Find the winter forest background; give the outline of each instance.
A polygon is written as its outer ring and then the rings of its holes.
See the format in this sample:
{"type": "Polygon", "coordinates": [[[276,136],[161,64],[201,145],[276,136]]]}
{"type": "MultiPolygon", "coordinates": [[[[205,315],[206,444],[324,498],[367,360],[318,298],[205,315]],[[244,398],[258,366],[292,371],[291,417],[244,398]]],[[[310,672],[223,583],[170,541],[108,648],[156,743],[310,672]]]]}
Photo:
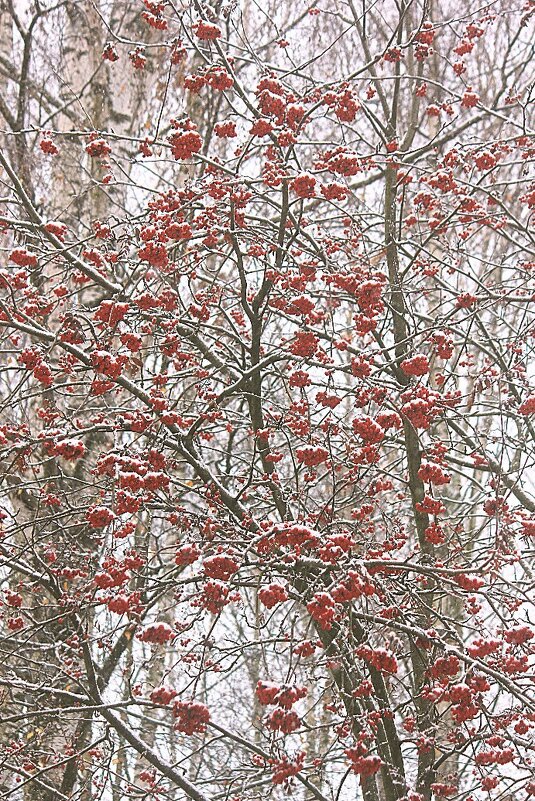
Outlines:
{"type": "Polygon", "coordinates": [[[533,360],[535,3],[531,0],[274,0],[206,3],[166,0],[0,0],[0,582],[0,794],[9,801],[184,801],[253,801],[291,797],[299,801],[523,801],[535,796],[534,417],[533,360]]]}

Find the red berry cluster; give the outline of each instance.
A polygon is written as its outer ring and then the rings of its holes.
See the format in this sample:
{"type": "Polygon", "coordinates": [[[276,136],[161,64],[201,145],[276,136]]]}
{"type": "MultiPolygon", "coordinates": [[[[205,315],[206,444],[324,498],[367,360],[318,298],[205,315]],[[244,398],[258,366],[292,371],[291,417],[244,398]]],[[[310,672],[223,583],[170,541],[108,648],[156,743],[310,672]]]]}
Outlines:
{"type": "Polygon", "coordinates": [[[280,731],[284,734],[290,734],[299,729],[301,725],[301,720],[295,711],[288,711],[281,708],[274,709],[266,719],[266,727],[274,731],[280,731]]]}
{"type": "Polygon", "coordinates": [[[356,655],[377,670],[384,673],[394,674],[397,673],[398,665],[396,658],[386,650],[381,648],[372,648],[368,646],[359,646],[356,651],[356,655]]]}
{"type": "Polygon", "coordinates": [[[377,444],[383,440],[385,435],[385,432],[381,425],[380,425],[370,417],[364,417],[362,418],[356,418],[353,422],[353,429],[361,438],[366,444],[377,444]]]}
{"type": "Polygon", "coordinates": [[[408,375],[415,376],[423,376],[429,372],[429,362],[427,357],[422,354],[417,354],[409,358],[402,361],[400,365],[402,370],[408,375]]]}
{"type": "Polygon", "coordinates": [[[372,776],[380,770],[383,761],[377,756],[371,755],[366,756],[361,754],[360,748],[347,748],[345,753],[351,763],[351,767],[354,773],[358,774],[362,778],[367,778],[372,776]]]}
{"type": "Polygon", "coordinates": [[[153,644],[165,644],[172,640],[176,636],[175,633],[170,625],[164,622],[158,622],[146,625],[138,635],[138,639],[143,642],[147,642],[153,644]]]}
{"type": "Polygon", "coordinates": [[[299,331],[295,336],[290,347],[290,351],[293,355],[304,357],[304,358],[313,356],[316,352],[319,340],[316,335],[311,332],[307,332],[299,331]]]}
{"type": "Polygon", "coordinates": [[[307,446],[309,447],[298,448],[296,451],[296,457],[298,461],[308,467],[312,467],[317,466],[325,462],[329,459],[329,451],[321,446],[307,446]]]}
{"type": "Polygon", "coordinates": [[[96,133],[91,135],[85,149],[88,154],[91,158],[101,158],[105,157],[111,153],[111,146],[107,143],[105,139],[101,138],[100,139],[96,133]]]}
{"type": "Polygon", "coordinates": [[[112,327],[116,327],[117,323],[123,320],[130,308],[129,304],[124,302],[115,302],[107,300],[103,300],[94,314],[94,319],[100,322],[102,322],[112,327]]]}
{"type": "Polygon", "coordinates": [[[117,378],[121,375],[123,367],[127,360],[127,357],[121,355],[115,356],[108,352],[99,350],[92,353],[91,356],[91,364],[96,373],[101,373],[113,379],[117,378]]]}
{"type": "Polygon", "coordinates": [[[202,147],[202,141],[201,137],[192,121],[189,119],[180,123],[172,120],[170,124],[178,130],[170,136],[169,140],[173,157],[177,160],[187,160],[200,151],[202,147]]]}
{"type": "Polygon", "coordinates": [[[154,689],[150,694],[150,699],[153,703],[167,705],[171,703],[176,697],[178,693],[173,689],[166,686],[161,686],[154,689]]]}
{"type": "Polygon", "coordinates": [[[222,35],[221,29],[216,25],[203,20],[200,20],[192,25],[192,30],[197,37],[202,41],[214,41],[221,37],[222,35]]]}
{"type": "Polygon", "coordinates": [[[10,253],[9,260],[10,261],[22,267],[33,267],[37,266],[37,256],[33,253],[25,248],[16,248],[10,253]]]}
{"type": "Polygon", "coordinates": [[[308,693],[307,688],[294,685],[279,685],[275,683],[259,680],[257,684],[255,692],[259,702],[263,705],[276,705],[288,710],[299,700],[306,697],[308,693]]]}
{"type": "Polygon", "coordinates": [[[439,486],[447,484],[451,481],[451,476],[443,471],[439,465],[428,462],[422,462],[422,463],[418,471],[418,476],[422,481],[439,486]]]}
{"type": "Polygon", "coordinates": [[[312,618],[315,620],[320,627],[326,630],[331,629],[337,613],[337,606],[335,601],[329,593],[325,592],[317,592],[307,604],[307,609],[312,618]]]}
{"type": "Polygon", "coordinates": [[[194,544],[184,544],[178,548],[175,557],[175,564],[182,566],[186,566],[194,563],[200,557],[200,550],[198,546],[194,544]]]}
{"type": "Polygon", "coordinates": [[[97,506],[90,509],[86,514],[86,518],[91,527],[98,529],[104,528],[112,522],[115,518],[115,514],[109,509],[103,506],[97,506]]]}
{"type": "Polygon", "coordinates": [[[272,782],[276,785],[283,784],[288,788],[290,784],[289,780],[300,772],[303,768],[306,752],[302,751],[297,753],[292,761],[284,754],[280,760],[271,760],[272,770],[272,782]]]}
{"type": "Polygon", "coordinates": [[[303,173],[295,178],[292,182],[291,186],[296,195],[302,198],[311,198],[315,196],[315,187],[317,182],[315,177],[309,173],[303,173]]]}
{"type": "Polygon", "coordinates": [[[203,566],[205,575],[210,578],[224,581],[228,581],[234,573],[238,572],[239,564],[235,558],[227,554],[217,554],[204,560],[203,566]]]}
{"type": "Polygon", "coordinates": [[[261,603],[269,609],[271,609],[278,604],[287,600],[288,598],[288,594],[286,588],[281,585],[276,583],[272,583],[260,589],[258,593],[258,597],[261,603]]]}
{"type": "Polygon", "coordinates": [[[173,715],[176,719],[175,727],[179,731],[189,735],[205,733],[210,720],[210,713],[208,709],[204,704],[191,701],[187,702],[176,701],[173,706],[173,715]]]}
{"type": "Polygon", "coordinates": [[[66,439],[58,442],[50,442],[50,448],[46,450],[52,455],[58,455],[69,461],[73,462],[85,455],[86,449],[84,444],[81,440],[75,439],[66,439]]]}

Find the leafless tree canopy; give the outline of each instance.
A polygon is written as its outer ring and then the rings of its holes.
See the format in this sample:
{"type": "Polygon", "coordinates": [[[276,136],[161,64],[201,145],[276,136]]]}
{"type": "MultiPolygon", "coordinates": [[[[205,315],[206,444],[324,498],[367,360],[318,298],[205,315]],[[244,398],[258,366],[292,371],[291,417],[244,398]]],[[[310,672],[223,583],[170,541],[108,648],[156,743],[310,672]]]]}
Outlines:
{"type": "Polygon", "coordinates": [[[256,801],[292,797],[299,801],[526,801],[535,796],[534,420],[533,317],[535,255],[534,0],[491,0],[481,4],[450,0],[212,0],[0,0],[0,796],[7,801],[256,801]]]}

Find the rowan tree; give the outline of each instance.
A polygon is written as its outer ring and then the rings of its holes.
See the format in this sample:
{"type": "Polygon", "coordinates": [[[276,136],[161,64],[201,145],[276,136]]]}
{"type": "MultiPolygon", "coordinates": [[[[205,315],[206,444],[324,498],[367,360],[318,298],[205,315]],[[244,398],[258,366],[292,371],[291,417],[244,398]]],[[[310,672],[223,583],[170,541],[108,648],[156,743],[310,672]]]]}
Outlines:
{"type": "Polygon", "coordinates": [[[252,801],[261,797],[377,801],[525,799],[535,795],[533,769],[535,628],[532,567],[535,508],[532,479],[535,391],[533,387],[534,145],[532,121],[535,2],[472,4],[411,1],[256,4],[84,1],[2,7],[0,35],[10,56],[0,58],[0,113],[3,119],[0,302],[2,413],[0,432],[2,487],[1,687],[3,706],[0,782],[6,799],[40,801],[135,798],[252,801]]]}

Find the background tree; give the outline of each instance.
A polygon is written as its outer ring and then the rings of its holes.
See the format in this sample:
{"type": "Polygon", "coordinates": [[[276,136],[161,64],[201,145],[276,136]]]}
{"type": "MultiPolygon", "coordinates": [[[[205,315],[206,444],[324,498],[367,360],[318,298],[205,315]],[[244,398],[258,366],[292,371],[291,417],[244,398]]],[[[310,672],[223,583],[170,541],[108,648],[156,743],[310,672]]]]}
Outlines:
{"type": "Polygon", "coordinates": [[[479,10],[419,2],[245,6],[145,3],[3,6],[0,35],[13,55],[1,58],[3,265],[1,276],[3,525],[2,666],[3,792],[14,799],[123,798],[255,799],[264,796],[375,801],[526,797],[534,793],[531,758],[534,725],[532,572],[535,502],[531,482],[534,394],[530,387],[533,332],[533,142],[530,115],[534,5],[496,3],[479,10]]]}

